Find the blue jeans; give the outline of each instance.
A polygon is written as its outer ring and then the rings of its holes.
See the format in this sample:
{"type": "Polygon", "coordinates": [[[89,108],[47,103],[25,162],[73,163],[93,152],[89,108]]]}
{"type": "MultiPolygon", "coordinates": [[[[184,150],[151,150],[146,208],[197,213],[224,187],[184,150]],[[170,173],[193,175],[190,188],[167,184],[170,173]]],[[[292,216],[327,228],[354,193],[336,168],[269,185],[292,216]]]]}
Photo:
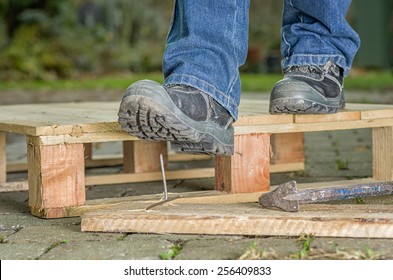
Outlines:
{"type": "MultiPolygon", "coordinates": [[[[208,94],[228,110],[236,121],[238,114],[237,108],[239,104],[241,87],[239,71],[239,67],[245,63],[248,46],[248,22],[249,0],[175,0],[174,11],[163,60],[163,69],[165,78],[164,85],[180,84],[192,86],[208,94]]],[[[328,61],[332,61],[344,69],[344,74],[347,75],[360,43],[359,37],[346,21],[345,17],[351,1],[347,0],[285,0],[282,23],[282,40],[281,47],[283,68],[295,65],[323,65],[328,61]]]]}

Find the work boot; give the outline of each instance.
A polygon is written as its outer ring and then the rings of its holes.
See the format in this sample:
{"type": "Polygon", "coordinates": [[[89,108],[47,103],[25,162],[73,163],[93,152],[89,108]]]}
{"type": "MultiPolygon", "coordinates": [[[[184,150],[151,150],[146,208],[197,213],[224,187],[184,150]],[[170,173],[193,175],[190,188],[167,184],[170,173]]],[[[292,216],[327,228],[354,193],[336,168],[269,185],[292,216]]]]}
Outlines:
{"type": "Polygon", "coordinates": [[[328,114],[335,113],[340,109],[345,107],[343,87],[343,69],[338,66],[334,63],[330,61],[322,67],[309,65],[305,66],[296,66],[290,67],[284,70],[284,78],[277,83],[272,90],[270,97],[270,106],[269,110],[271,114],[328,114]]]}
{"type": "Polygon", "coordinates": [[[232,118],[227,110],[218,103],[210,96],[192,87],[181,85],[176,85],[165,87],[158,83],[148,80],[142,80],[131,85],[127,90],[121,102],[119,112],[119,122],[124,130],[130,134],[143,139],[158,141],[162,140],[171,142],[171,147],[176,151],[197,154],[233,155],[233,146],[234,130],[232,126],[232,118]]]}

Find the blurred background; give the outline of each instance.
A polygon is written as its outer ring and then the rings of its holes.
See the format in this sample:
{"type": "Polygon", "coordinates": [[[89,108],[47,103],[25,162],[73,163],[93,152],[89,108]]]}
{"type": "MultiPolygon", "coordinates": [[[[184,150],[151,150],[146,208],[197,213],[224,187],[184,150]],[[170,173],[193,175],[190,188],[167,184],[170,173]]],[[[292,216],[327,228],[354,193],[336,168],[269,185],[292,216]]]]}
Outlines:
{"type": "MultiPolygon", "coordinates": [[[[49,81],[123,75],[142,73],[156,73],[158,80],[161,69],[161,59],[172,10],[173,0],[47,0],[0,0],[0,81],[5,85],[10,82],[31,81],[49,81]]],[[[370,71],[382,71],[384,78],[388,77],[393,64],[393,50],[392,46],[393,28],[392,17],[393,9],[392,0],[354,0],[347,18],[360,35],[362,40],[362,46],[356,58],[354,74],[370,71]]],[[[282,1],[274,0],[252,0],[250,12],[250,32],[249,53],[246,65],[242,66],[242,72],[258,75],[280,73],[280,36],[282,1]]],[[[249,90],[259,90],[258,86],[253,87],[249,90]]],[[[245,86],[250,85],[245,77],[245,86]]]]}

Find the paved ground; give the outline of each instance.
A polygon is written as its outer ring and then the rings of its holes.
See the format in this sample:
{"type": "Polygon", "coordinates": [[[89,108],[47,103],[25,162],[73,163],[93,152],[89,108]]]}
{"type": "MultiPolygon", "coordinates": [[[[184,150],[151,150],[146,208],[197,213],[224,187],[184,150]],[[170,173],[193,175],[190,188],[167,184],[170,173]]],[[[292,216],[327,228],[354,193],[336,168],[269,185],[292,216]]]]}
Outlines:
{"type": "MultiPolygon", "coordinates": [[[[298,258],[304,251],[305,242],[301,238],[236,236],[164,235],[147,234],[81,233],[80,228],[80,218],[45,220],[31,216],[27,204],[28,196],[26,192],[15,192],[11,193],[0,193],[0,259],[159,259],[176,247],[176,259],[235,259],[244,258],[287,259],[298,258]]],[[[359,130],[330,132],[307,133],[305,137],[306,157],[306,170],[302,172],[279,174],[272,174],[272,184],[278,184],[293,178],[300,182],[326,181],[368,177],[371,175],[371,131],[367,129],[359,130]]],[[[313,238],[309,251],[304,258],[317,259],[393,259],[393,240],[375,239],[329,238],[313,238]]],[[[86,190],[88,199],[158,193],[162,190],[161,183],[145,183],[90,187],[86,190]]],[[[180,192],[213,189],[213,179],[187,180],[169,182],[171,192],[180,192]]],[[[25,146],[23,137],[16,135],[9,135],[7,139],[7,153],[9,160],[16,161],[25,158],[25,146]]],[[[393,104],[393,93],[375,93],[371,95],[357,92],[347,94],[347,98],[352,101],[364,101],[393,104]]],[[[120,144],[95,146],[98,153],[112,153],[121,152],[120,144]]],[[[62,100],[63,93],[48,93],[50,101],[72,100],[69,94],[62,100]]],[[[20,102],[30,101],[43,102],[44,96],[29,96],[20,102]]],[[[11,104],[17,100],[10,97],[13,93],[4,93],[6,103],[11,104]]],[[[115,169],[89,170],[89,172],[117,172],[115,169]]],[[[105,100],[116,100],[118,93],[106,95],[105,100]]],[[[92,94],[77,100],[95,99],[96,95],[92,94]]],[[[11,178],[23,177],[27,174],[10,174],[11,178]]],[[[205,166],[213,164],[209,161],[198,163],[205,166]]],[[[266,94],[260,98],[267,98],[266,94]]],[[[19,95],[14,92],[14,97],[19,95]]]]}

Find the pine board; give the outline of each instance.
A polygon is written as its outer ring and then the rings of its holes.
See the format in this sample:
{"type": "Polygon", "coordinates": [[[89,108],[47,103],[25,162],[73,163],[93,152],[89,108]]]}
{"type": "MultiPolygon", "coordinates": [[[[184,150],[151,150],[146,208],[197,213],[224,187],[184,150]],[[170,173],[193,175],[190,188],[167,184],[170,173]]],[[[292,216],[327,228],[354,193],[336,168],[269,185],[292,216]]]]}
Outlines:
{"type": "MultiPolygon", "coordinates": [[[[257,202],[260,193],[225,195],[219,195],[204,193],[202,197],[184,197],[166,203],[146,211],[146,207],[157,201],[157,196],[128,200],[123,198],[121,202],[101,205],[97,204],[91,206],[94,211],[86,211],[82,216],[82,231],[105,232],[158,233],[193,234],[273,236],[298,236],[303,233],[312,233],[318,236],[372,238],[393,238],[393,206],[392,197],[386,197],[383,201],[373,200],[368,204],[361,204],[349,203],[302,205],[300,211],[296,213],[289,213],[278,210],[261,208],[257,202]]],[[[332,182],[327,184],[315,183],[306,187],[320,187],[328,185],[342,185],[343,182],[332,182]]],[[[348,181],[344,184],[353,184],[361,182],[348,181]]]]}
{"type": "MultiPolygon", "coordinates": [[[[19,133],[32,136],[67,136],[64,141],[78,142],[67,138],[81,138],[87,141],[101,137],[105,138],[107,134],[112,137],[126,138],[117,122],[118,102],[83,102],[79,103],[60,103],[12,105],[0,106],[0,131],[19,133]],[[85,134],[95,134],[90,138],[85,134]]],[[[324,130],[324,124],[330,124],[325,130],[345,129],[369,127],[381,127],[393,124],[393,105],[348,104],[346,109],[332,115],[302,115],[298,116],[288,115],[269,115],[268,110],[268,101],[244,99],[241,103],[239,109],[239,118],[235,125],[235,133],[241,134],[253,132],[275,133],[324,130]]]]}

